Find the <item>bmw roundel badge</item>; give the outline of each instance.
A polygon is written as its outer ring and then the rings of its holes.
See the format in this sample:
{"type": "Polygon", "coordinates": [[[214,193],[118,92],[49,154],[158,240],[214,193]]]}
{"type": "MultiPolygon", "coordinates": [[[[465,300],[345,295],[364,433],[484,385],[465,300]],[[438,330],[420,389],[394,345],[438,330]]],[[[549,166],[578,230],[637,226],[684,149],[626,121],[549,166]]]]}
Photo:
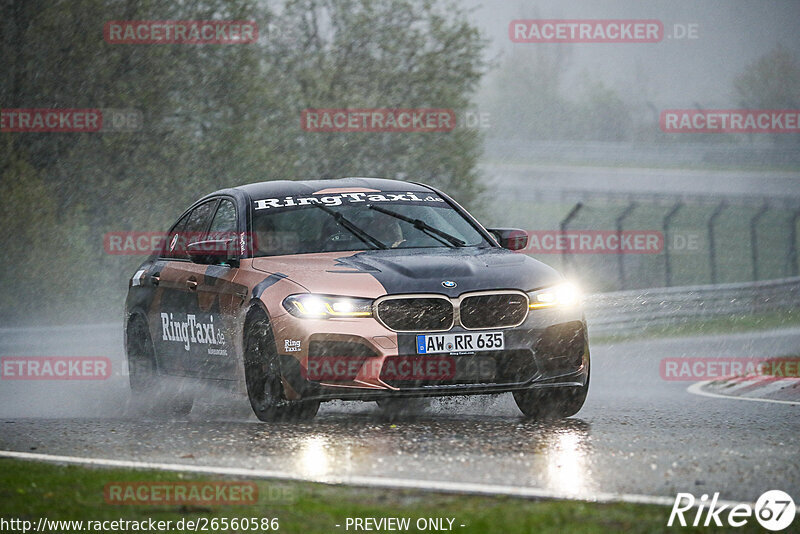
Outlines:
{"type": "Polygon", "coordinates": [[[457,285],[458,284],[454,281],[446,280],[441,282],[442,286],[446,288],[455,288],[457,285]]]}

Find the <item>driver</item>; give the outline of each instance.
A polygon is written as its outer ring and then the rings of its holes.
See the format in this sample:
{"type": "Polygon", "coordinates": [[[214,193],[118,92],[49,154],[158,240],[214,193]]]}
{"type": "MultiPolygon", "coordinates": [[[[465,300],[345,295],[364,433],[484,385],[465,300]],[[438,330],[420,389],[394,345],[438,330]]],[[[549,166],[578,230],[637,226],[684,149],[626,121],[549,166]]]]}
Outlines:
{"type": "Polygon", "coordinates": [[[375,222],[369,231],[375,238],[385,244],[390,248],[396,248],[404,242],[406,241],[398,221],[392,220],[385,220],[380,222],[375,222]]]}
{"type": "Polygon", "coordinates": [[[353,222],[361,228],[367,233],[385,245],[389,248],[395,248],[406,241],[399,223],[396,219],[384,216],[379,216],[374,212],[366,212],[357,217],[353,222]]]}

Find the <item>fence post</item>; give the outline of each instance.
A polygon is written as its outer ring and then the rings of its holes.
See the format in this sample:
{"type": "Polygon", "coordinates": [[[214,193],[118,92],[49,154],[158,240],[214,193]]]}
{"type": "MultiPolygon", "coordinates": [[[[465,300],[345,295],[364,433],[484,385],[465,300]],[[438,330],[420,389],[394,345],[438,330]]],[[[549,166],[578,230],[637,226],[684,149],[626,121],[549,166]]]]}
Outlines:
{"type": "Polygon", "coordinates": [[[752,277],[753,281],[758,281],[759,277],[758,268],[757,231],[757,226],[760,220],[767,211],[768,211],[769,207],[768,203],[765,201],[755,215],[751,218],[750,223],[751,258],[752,264],[752,277]]]}
{"type": "Polygon", "coordinates": [[[615,222],[618,241],[620,244],[620,249],[617,254],[620,289],[625,289],[624,258],[621,248],[622,238],[621,234],[622,232],[623,222],[636,207],[636,202],[632,200],[622,213],[617,217],[615,222]]]}
{"type": "MultiPolygon", "coordinates": [[[[568,224],[576,217],[578,213],[583,207],[583,203],[578,201],[569,212],[565,218],[561,221],[559,225],[560,231],[560,235],[564,235],[567,229],[568,224]]],[[[563,249],[562,252],[562,267],[566,273],[567,268],[567,264],[569,260],[569,253],[567,249],[563,249]]]]}
{"type": "Polygon", "coordinates": [[[716,257],[714,234],[714,224],[716,220],[722,212],[727,206],[726,201],[722,200],[718,205],[710,217],[708,223],[709,248],[710,268],[710,272],[711,284],[717,284],[716,257]]]}
{"type": "Polygon", "coordinates": [[[670,287],[672,284],[672,276],[670,256],[669,248],[667,239],[669,228],[672,222],[672,220],[683,206],[682,202],[678,201],[666,215],[663,220],[662,226],[665,263],[665,287],[670,287]]]}

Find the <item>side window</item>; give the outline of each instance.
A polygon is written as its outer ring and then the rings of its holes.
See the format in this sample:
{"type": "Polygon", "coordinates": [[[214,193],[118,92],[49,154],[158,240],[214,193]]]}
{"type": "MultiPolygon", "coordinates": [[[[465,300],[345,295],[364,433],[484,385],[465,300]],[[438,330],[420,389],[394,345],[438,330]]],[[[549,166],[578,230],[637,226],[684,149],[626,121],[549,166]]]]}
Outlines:
{"type": "Polygon", "coordinates": [[[199,238],[201,233],[205,232],[210,218],[217,203],[217,199],[201,204],[192,211],[186,226],[185,231],[188,233],[197,233],[199,238]]]}
{"type": "Polygon", "coordinates": [[[233,203],[229,200],[224,199],[221,202],[212,221],[209,232],[210,234],[223,233],[227,235],[235,233],[237,230],[237,226],[236,209],[233,203]]]}
{"type": "Polygon", "coordinates": [[[190,244],[202,240],[212,214],[217,204],[218,200],[212,200],[197,207],[184,217],[185,223],[182,219],[169,235],[164,256],[169,258],[178,259],[188,259],[186,252],[186,247],[190,244]]]}
{"type": "Polygon", "coordinates": [[[161,252],[160,257],[167,258],[178,258],[183,257],[177,252],[181,249],[178,242],[181,240],[184,233],[184,229],[188,221],[190,213],[185,215],[176,223],[168,235],[161,252]]]}
{"type": "Polygon", "coordinates": [[[239,242],[238,235],[236,207],[231,200],[222,199],[210,225],[208,239],[213,240],[224,240],[227,242],[226,253],[231,257],[238,257],[237,251],[239,242]]]}

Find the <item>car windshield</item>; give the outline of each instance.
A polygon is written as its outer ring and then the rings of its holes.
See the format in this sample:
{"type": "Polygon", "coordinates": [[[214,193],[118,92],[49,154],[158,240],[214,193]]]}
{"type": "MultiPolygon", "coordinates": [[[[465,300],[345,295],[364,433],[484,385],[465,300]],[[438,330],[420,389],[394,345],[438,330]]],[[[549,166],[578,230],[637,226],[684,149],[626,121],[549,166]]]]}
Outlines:
{"type": "Polygon", "coordinates": [[[375,249],[394,249],[491,246],[476,228],[438,195],[389,192],[376,193],[356,193],[322,196],[315,195],[283,197],[279,199],[258,199],[254,204],[253,232],[255,256],[266,256],[375,249]]]}

